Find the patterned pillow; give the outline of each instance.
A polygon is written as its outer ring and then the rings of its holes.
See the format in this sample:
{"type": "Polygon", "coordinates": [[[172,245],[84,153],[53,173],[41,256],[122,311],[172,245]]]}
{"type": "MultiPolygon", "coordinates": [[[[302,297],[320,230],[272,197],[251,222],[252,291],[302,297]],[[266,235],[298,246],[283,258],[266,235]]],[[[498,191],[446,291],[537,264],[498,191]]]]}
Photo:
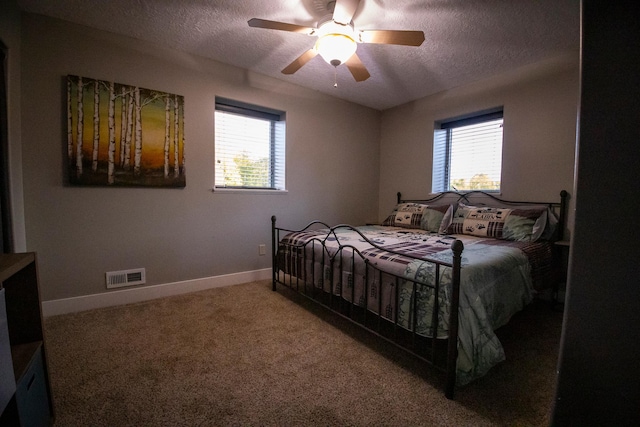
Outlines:
{"type": "Polygon", "coordinates": [[[451,205],[433,206],[416,203],[402,203],[397,205],[393,212],[385,219],[382,225],[421,229],[434,232],[443,232],[447,227],[442,228],[443,219],[451,218],[453,209],[451,205]]]}
{"type": "Polygon", "coordinates": [[[470,206],[461,203],[455,213],[452,221],[447,230],[448,234],[463,234],[509,240],[531,242],[538,240],[542,234],[546,225],[547,213],[546,208],[522,208],[503,208],[479,206],[470,206]]]}
{"type": "Polygon", "coordinates": [[[382,225],[409,228],[421,228],[422,220],[423,215],[428,206],[416,203],[401,203],[396,206],[394,210],[385,220],[382,225]]]}

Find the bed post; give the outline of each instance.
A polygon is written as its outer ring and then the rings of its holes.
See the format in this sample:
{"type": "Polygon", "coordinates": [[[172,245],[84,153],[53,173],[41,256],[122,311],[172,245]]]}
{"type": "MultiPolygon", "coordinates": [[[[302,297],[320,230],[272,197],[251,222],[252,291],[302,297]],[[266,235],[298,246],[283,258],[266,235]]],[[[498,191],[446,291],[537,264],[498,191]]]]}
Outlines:
{"type": "Polygon", "coordinates": [[[451,246],[453,252],[452,275],[452,291],[450,311],[448,348],[447,355],[446,377],[445,396],[449,399],[453,399],[456,381],[458,332],[458,320],[459,316],[458,311],[459,307],[460,285],[461,255],[465,245],[459,240],[455,240],[451,246]]]}
{"type": "Polygon", "coordinates": [[[277,251],[276,220],[276,216],[272,215],[271,219],[272,225],[272,291],[276,291],[277,264],[277,251]]]}
{"type": "Polygon", "coordinates": [[[568,194],[567,190],[562,190],[560,193],[561,200],[559,216],[558,221],[558,226],[556,232],[556,240],[563,240],[564,234],[565,225],[566,217],[566,213],[568,194]]]}
{"type": "Polygon", "coordinates": [[[400,204],[402,199],[401,198],[401,192],[397,192],[397,204],[400,204]]]}

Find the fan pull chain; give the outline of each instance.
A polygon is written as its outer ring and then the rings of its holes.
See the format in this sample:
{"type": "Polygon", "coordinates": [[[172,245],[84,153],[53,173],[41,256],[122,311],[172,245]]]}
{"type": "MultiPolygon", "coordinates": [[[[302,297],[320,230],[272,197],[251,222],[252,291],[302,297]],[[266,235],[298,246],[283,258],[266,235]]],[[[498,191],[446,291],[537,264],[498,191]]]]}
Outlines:
{"type": "Polygon", "coordinates": [[[337,88],[338,84],[337,86],[337,67],[334,67],[334,88],[337,88]]]}

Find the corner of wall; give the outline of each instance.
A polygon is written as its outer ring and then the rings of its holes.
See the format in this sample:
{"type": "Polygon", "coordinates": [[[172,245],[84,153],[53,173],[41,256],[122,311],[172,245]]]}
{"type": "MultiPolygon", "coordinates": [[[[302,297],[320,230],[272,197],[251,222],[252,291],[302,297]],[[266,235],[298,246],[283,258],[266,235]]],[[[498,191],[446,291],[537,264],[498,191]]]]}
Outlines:
{"type": "Polygon", "coordinates": [[[22,167],[21,111],[21,14],[17,0],[0,1],[0,38],[8,48],[7,69],[7,100],[8,122],[10,196],[14,250],[18,252],[26,251],[26,238],[24,208],[22,167]]]}

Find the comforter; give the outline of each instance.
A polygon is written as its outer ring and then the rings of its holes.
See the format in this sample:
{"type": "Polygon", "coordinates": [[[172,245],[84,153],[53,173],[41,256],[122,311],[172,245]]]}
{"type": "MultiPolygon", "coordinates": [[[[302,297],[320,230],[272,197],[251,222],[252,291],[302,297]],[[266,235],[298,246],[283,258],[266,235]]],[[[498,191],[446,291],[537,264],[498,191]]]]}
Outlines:
{"type": "Polygon", "coordinates": [[[493,366],[505,359],[504,351],[494,331],[508,322],[510,318],[532,300],[534,292],[534,278],[544,275],[550,260],[550,248],[548,243],[522,243],[463,235],[439,235],[422,230],[383,226],[367,226],[354,229],[340,227],[333,230],[310,230],[288,234],[280,243],[278,254],[279,266],[282,271],[325,291],[330,292],[395,322],[402,327],[423,336],[442,338],[448,337],[449,305],[451,294],[451,268],[452,258],[451,243],[456,239],[462,240],[463,245],[459,307],[458,354],[456,379],[458,385],[463,385],[483,375],[493,366]],[[432,324],[435,295],[436,264],[432,260],[446,264],[439,266],[440,282],[438,294],[437,329],[432,324]],[[381,272],[367,275],[367,267],[363,260],[381,272]]]}

